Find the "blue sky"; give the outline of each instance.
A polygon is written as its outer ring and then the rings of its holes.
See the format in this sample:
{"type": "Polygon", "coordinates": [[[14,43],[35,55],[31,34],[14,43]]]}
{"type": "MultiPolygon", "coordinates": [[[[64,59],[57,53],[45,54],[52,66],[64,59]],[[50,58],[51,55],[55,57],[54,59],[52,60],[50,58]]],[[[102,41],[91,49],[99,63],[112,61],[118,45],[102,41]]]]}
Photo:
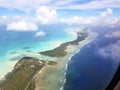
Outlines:
{"type": "Polygon", "coordinates": [[[22,26],[21,31],[35,31],[35,29],[38,29],[39,24],[40,25],[56,24],[57,22],[57,24],[61,23],[71,25],[101,25],[101,23],[105,23],[102,25],[107,25],[113,27],[111,26],[120,25],[118,24],[120,21],[120,0],[0,0],[0,25],[5,24],[7,30],[18,30],[22,26]],[[103,21],[104,20],[106,21],[103,21]]]}
{"type": "Polygon", "coordinates": [[[31,16],[37,8],[38,9],[41,6],[45,6],[51,9],[54,9],[58,11],[59,12],[63,11],[63,13],[68,13],[67,15],[70,16],[68,15],[72,16],[69,13],[73,14],[73,15],[75,14],[87,16],[90,15],[98,15],[102,10],[103,12],[106,8],[110,8],[114,9],[115,15],[120,15],[119,12],[120,12],[119,7],[120,9],[120,0],[1,0],[0,3],[0,16],[5,15],[22,15],[30,13],[31,16]]]}

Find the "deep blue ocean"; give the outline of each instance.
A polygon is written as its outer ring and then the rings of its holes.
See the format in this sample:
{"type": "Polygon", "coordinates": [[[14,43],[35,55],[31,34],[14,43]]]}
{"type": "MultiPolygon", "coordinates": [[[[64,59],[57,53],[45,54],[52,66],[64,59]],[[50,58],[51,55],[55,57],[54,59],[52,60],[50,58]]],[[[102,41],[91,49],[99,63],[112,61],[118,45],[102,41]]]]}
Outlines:
{"type": "Polygon", "coordinates": [[[111,58],[104,58],[99,55],[97,51],[98,51],[99,48],[104,47],[112,43],[116,42],[116,40],[109,39],[104,37],[105,34],[109,32],[112,32],[117,29],[108,28],[104,27],[97,27],[92,29],[99,34],[98,35],[93,41],[86,45],[75,55],[72,58],[69,62],[67,70],[66,78],[66,82],[64,86],[64,90],[104,90],[107,85],[108,85],[115,73],[118,66],[118,62],[117,64],[116,61],[111,58]]]}
{"type": "MultiPolygon", "coordinates": [[[[110,28],[100,27],[101,28],[95,27],[97,28],[92,28],[92,30],[98,33],[98,36],[91,42],[83,47],[77,54],[73,56],[68,65],[68,68],[66,78],[67,79],[65,84],[64,86],[64,90],[103,90],[110,81],[112,78],[117,68],[118,64],[114,63],[116,62],[110,58],[104,58],[97,54],[98,49],[105,46],[110,45],[108,44],[116,42],[116,40],[108,39],[103,36],[106,34],[106,33],[114,31],[114,30],[110,28]]],[[[5,26],[0,26],[0,66],[3,68],[0,68],[0,76],[4,75],[8,72],[12,61],[13,61],[11,57],[12,56],[20,54],[22,54],[17,51],[27,52],[24,49],[24,47],[29,47],[28,51],[35,52],[41,51],[48,50],[56,47],[53,45],[58,43],[52,43],[55,42],[65,42],[70,41],[76,39],[76,36],[73,36],[64,31],[67,27],[64,25],[51,25],[49,26],[40,26],[39,30],[34,32],[31,31],[27,32],[26,32],[7,31],[5,26]],[[42,30],[45,32],[46,32],[46,36],[42,37],[34,37],[35,33],[42,30]],[[12,54],[9,52],[18,52],[12,54]]],[[[113,28],[116,30],[118,29],[113,28]]]]}

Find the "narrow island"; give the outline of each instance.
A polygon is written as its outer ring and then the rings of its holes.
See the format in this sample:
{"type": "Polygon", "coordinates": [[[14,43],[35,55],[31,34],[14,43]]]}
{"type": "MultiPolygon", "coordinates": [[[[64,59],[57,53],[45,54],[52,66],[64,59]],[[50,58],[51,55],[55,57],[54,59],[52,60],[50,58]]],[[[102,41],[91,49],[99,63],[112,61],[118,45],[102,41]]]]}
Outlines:
{"type": "Polygon", "coordinates": [[[80,33],[82,32],[77,32],[77,39],[72,41],[61,44],[60,46],[52,50],[44,51],[45,52],[41,52],[39,53],[47,56],[56,57],[63,57],[68,53],[65,51],[67,48],[67,46],[72,45],[78,45],[80,41],[84,40],[88,35],[89,34],[84,32],[80,33]]]}
{"type": "Polygon", "coordinates": [[[60,46],[52,50],[50,50],[42,52],[38,52],[38,54],[51,57],[56,57],[55,60],[51,61],[52,60],[42,60],[32,57],[24,57],[18,61],[14,67],[14,68],[11,72],[6,75],[4,79],[0,81],[0,90],[62,90],[65,82],[65,77],[67,66],[68,63],[72,56],[79,51],[81,47],[82,47],[93,39],[95,38],[96,34],[92,32],[88,32],[84,31],[85,32],[77,32],[77,39],[76,39],[72,41],[61,44],[60,46]]]}
{"type": "Polygon", "coordinates": [[[34,90],[35,88],[35,77],[36,79],[35,75],[47,64],[51,66],[55,66],[57,63],[53,61],[48,62],[44,60],[40,60],[30,57],[25,57],[20,60],[18,62],[14,67],[13,71],[9,73],[5,76],[5,80],[3,81],[1,81],[0,86],[1,87],[0,90],[34,90]]]}

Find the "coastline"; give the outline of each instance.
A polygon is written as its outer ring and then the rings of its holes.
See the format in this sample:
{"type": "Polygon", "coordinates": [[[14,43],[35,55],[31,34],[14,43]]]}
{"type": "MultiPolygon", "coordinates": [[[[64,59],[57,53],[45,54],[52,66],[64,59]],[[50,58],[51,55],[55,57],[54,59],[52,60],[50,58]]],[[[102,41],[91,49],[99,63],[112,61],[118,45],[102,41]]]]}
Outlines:
{"type": "Polygon", "coordinates": [[[5,64],[9,65],[9,69],[6,70],[9,72],[5,72],[3,71],[4,74],[0,74],[0,81],[4,80],[5,79],[5,75],[6,75],[14,69],[14,67],[18,61],[10,61],[5,64]]]}
{"type": "MultiPolygon", "coordinates": [[[[4,65],[3,68],[4,66],[8,67],[1,70],[3,71],[0,71],[1,72],[0,77],[1,75],[0,80],[4,78],[6,76],[4,75],[8,75],[6,74],[10,72],[14,69],[15,64],[22,58],[25,57],[32,57],[37,58],[41,60],[48,60],[53,61],[57,58],[53,57],[52,57],[45,55],[43,55],[37,52],[26,52],[23,50],[19,50],[21,51],[11,51],[7,52],[7,57],[6,55],[7,59],[8,59],[10,60],[3,63],[5,64],[1,63],[0,64],[1,66],[4,65]],[[8,58],[9,57],[11,58],[8,58]]],[[[62,43],[61,44],[54,48],[56,48],[60,47],[60,45],[66,43],[66,42],[62,43]]],[[[70,42],[72,41],[67,41],[70,42]]],[[[75,39],[76,41],[76,38],[75,39]]]]}
{"type": "MultiPolygon", "coordinates": [[[[85,45],[86,45],[92,41],[97,37],[97,33],[92,32],[88,33],[90,34],[86,39],[80,42],[79,41],[78,49],[77,47],[75,51],[74,49],[74,52],[72,56],[70,58],[69,56],[69,61],[67,62],[69,62],[73,56],[79,52],[80,52],[80,49],[85,45]]],[[[64,81],[63,86],[61,86],[60,90],[63,90],[64,89],[64,85],[66,82],[66,77],[65,79],[67,69],[68,67],[68,63],[67,64],[66,62],[66,66],[64,74],[64,81]]],[[[69,47],[67,51],[69,52],[69,47]]]]}
{"type": "Polygon", "coordinates": [[[36,81],[38,82],[36,82],[37,84],[37,88],[39,88],[39,86],[42,87],[46,88],[44,89],[47,90],[62,90],[64,88],[64,84],[66,81],[66,77],[65,79],[66,74],[66,70],[67,70],[68,63],[75,54],[79,52],[82,47],[92,41],[97,35],[96,33],[90,32],[88,37],[84,40],[79,42],[79,44],[77,45],[71,45],[67,46],[67,50],[66,48],[67,54],[63,57],[61,57],[54,60],[59,64],[54,68],[55,67],[53,67],[50,69],[50,67],[46,67],[46,69],[44,68],[43,72],[40,72],[36,81]],[[45,85],[41,86],[41,83],[38,83],[41,81],[43,85],[44,82],[44,84],[45,85]],[[48,83],[47,82],[53,83],[50,85],[48,83]],[[43,80],[40,78],[44,78],[43,80]],[[55,69],[53,70],[51,70],[51,69],[55,69]],[[56,77],[57,75],[57,79],[56,77]]]}
{"type": "MultiPolygon", "coordinates": [[[[89,33],[87,32],[89,35],[83,40],[79,42],[78,41],[78,45],[70,45],[66,46],[65,52],[66,50],[67,54],[65,56],[61,57],[55,57],[57,58],[50,57],[53,59],[52,62],[53,61],[57,62],[57,65],[55,66],[50,66],[46,65],[41,69],[37,75],[37,77],[38,81],[36,80],[35,79],[36,84],[36,88],[40,88],[38,87],[42,85],[42,88],[45,87],[46,90],[61,90],[65,87],[63,87],[65,82],[66,82],[66,77],[65,79],[66,74],[66,70],[67,70],[68,63],[75,54],[79,52],[82,47],[87,44],[91,41],[97,36],[96,33],[90,32],[89,33]],[[40,83],[39,82],[41,82],[41,79],[39,78],[45,78],[43,81],[42,79],[42,84],[40,83]],[[50,85],[46,83],[51,82],[52,84],[53,85],[50,85]]],[[[47,59],[50,56],[44,55],[41,56],[47,57],[47,58],[42,59],[43,60],[47,61],[46,60],[50,61],[52,61],[51,60],[47,59]]],[[[33,57],[33,59],[35,54],[37,57],[38,53],[32,52],[34,53],[30,53],[28,54],[34,56],[33,57]]],[[[41,60],[41,58],[42,57],[38,58],[41,60]]],[[[25,53],[27,54],[29,53],[25,53]]],[[[42,54],[38,54],[40,55],[42,54]]]]}

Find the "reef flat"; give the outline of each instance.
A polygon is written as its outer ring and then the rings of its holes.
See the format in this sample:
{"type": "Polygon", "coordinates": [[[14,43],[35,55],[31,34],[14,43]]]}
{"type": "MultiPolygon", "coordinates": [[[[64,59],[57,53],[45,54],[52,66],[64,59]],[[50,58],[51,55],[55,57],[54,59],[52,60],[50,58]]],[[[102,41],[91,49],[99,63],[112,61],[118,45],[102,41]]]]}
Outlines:
{"type": "MultiPolygon", "coordinates": [[[[90,33],[86,32],[86,34],[84,34],[78,33],[77,36],[78,36],[76,40],[70,42],[64,43],[67,45],[63,47],[66,48],[62,51],[61,51],[62,53],[66,52],[66,54],[65,55],[61,54],[63,55],[57,53],[57,51],[58,48],[61,48],[61,46],[64,44],[62,44],[57,48],[55,49],[56,51],[55,51],[58,56],[56,56],[57,58],[53,61],[57,62],[57,65],[53,67],[49,67],[48,65],[44,67],[42,71],[39,73],[38,74],[36,80],[36,86],[37,90],[62,90],[65,82],[66,80],[65,78],[67,66],[68,62],[70,61],[72,56],[73,56],[79,51],[80,51],[81,48],[92,40],[93,40],[93,38],[97,35],[94,33],[90,33]],[[80,39],[81,36],[82,38],[82,35],[85,35],[84,38],[80,39]]],[[[52,50],[50,51],[46,53],[46,51],[45,51],[44,55],[48,56],[52,56],[51,52],[52,52],[52,50]]],[[[55,56],[55,55],[53,56],[54,58],[55,56]]],[[[53,50],[54,51],[54,48],[53,50]]]]}
{"type": "MultiPolygon", "coordinates": [[[[35,88],[35,77],[36,79],[35,75],[45,66],[46,63],[47,65],[47,62],[44,60],[40,60],[33,58],[29,57],[25,57],[21,59],[14,67],[13,71],[9,73],[5,76],[5,80],[1,81],[0,88],[0,90],[34,90],[35,88]]],[[[53,64],[53,67],[56,63],[51,61],[49,63],[48,61],[48,64],[52,66],[53,64]]]]}
{"type": "Polygon", "coordinates": [[[92,40],[96,36],[95,33],[89,32],[77,32],[77,39],[73,41],[67,42],[62,44],[58,47],[52,50],[41,52],[39,52],[37,53],[45,56],[48,57],[56,57],[54,60],[50,61],[46,59],[45,60],[39,59],[32,57],[24,57],[20,60],[17,63],[14,67],[14,68],[11,72],[6,75],[4,80],[1,81],[0,86],[0,90],[58,90],[62,89],[65,82],[65,77],[67,66],[68,63],[72,56],[76,54],[80,49],[81,48],[86,44],[92,40]]]}
{"type": "Polygon", "coordinates": [[[84,32],[80,33],[82,32],[77,32],[77,39],[72,41],[61,44],[60,46],[52,50],[41,52],[39,53],[47,56],[56,57],[63,57],[68,53],[64,50],[66,50],[68,45],[78,45],[79,42],[85,39],[88,35],[89,34],[84,32]]]}

